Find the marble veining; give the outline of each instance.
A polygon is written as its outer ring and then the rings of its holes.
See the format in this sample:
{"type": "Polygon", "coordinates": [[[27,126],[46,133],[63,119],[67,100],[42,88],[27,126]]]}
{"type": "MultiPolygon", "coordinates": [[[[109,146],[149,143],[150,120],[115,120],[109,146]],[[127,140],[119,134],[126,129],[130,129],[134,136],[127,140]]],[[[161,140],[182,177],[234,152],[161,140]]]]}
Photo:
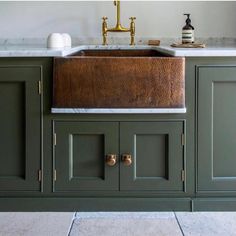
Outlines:
{"type": "Polygon", "coordinates": [[[51,113],[74,113],[74,114],[78,113],[79,114],[83,113],[100,114],[119,114],[117,113],[124,114],[128,114],[126,113],[133,114],[147,114],[151,113],[156,114],[171,114],[186,113],[186,108],[140,108],[123,108],[125,109],[117,108],[106,108],[108,109],[100,108],[95,108],[97,109],[89,108],[52,108],[51,111],[51,113]]]}

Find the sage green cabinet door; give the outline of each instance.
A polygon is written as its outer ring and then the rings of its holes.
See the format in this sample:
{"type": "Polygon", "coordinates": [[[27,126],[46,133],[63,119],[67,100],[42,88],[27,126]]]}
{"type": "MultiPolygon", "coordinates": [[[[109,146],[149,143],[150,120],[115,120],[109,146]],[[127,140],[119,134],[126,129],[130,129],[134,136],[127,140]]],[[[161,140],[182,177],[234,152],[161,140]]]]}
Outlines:
{"type": "Polygon", "coordinates": [[[55,121],[55,130],[57,142],[55,148],[55,157],[54,159],[57,176],[54,187],[54,191],[68,191],[91,190],[118,190],[119,162],[118,162],[113,166],[108,166],[105,162],[106,154],[114,154],[119,155],[119,142],[118,138],[119,132],[118,130],[119,126],[117,122],[73,122],[55,121]]]}
{"type": "Polygon", "coordinates": [[[232,66],[207,66],[205,67],[199,67],[197,75],[198,89],[198,153],[197,157],[198,165],[198,191],[236,191],[236,67],[232,66]]]}
{"type": "Polygon", "coordinates": [[[181,122],[121,122],[120,129],[120,151],[121,155],[126,154],[131,154],[132,158],[132,163],[130,166],[126,166],[124,162],[121,162],[120,167],[120,190],[128,190],[173,191],[184,191],[184,184],[181,178],[181,174],[184,169],[184,150],[182,142],[182,135],[184,131],[184,124],[181,122]]]}
{"type": "Polygon", "coordinates": [[[38,172],[40,168],[41,160],[41,101],[40,96],[38,93],[38,81],[41,80],[41,67],[15,66],[0,66],[0,109],[1,113],[0,118],[0,128],[1,132],[0,139],[0,191],[36,191],[40,190],[40,184],[38,180],[38,172]]]}

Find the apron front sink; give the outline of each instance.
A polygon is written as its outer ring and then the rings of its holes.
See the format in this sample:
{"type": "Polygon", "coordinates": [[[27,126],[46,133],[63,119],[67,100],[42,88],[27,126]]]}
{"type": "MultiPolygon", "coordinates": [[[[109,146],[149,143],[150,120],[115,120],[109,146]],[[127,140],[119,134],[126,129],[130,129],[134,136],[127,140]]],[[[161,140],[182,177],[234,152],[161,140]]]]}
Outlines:
{"type": "Polygon", "coordinates": [[[53,107],[57,108],[185,108],[185,59],[181,57],[174,57],[161,53],[156,50],[145,49],[115,50],[108,49],[96,50],[83,50],[65,57],[54,58],[53,95],[53,107]]]}

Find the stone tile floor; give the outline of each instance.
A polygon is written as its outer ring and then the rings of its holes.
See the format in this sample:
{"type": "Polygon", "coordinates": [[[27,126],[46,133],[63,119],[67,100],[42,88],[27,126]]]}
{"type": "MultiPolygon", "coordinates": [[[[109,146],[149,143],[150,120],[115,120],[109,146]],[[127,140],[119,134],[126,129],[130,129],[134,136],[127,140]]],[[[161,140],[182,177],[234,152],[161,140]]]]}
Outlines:
{"type": "Polygon", "coordinates": [[[26,213],[15,213],[0,213],[0,236],[85,236],[168,236],[177,236],[181,235],[190,236],[219,236],[236,236],[236,212],[196,212],[192,213],[186,212],[119,212],[116,213],[112,212],[85,213],[83,212],[77,213],[58,213],[54,212],[26,213]]]}

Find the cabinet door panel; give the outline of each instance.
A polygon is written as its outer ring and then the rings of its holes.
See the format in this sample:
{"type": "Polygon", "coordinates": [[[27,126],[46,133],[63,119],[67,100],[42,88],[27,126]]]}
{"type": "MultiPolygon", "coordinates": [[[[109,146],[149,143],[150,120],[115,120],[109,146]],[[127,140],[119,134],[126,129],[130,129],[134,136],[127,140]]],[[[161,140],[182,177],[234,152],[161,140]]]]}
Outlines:
{"type": "Polygon", "coordinates": [[[236,67],[212,67],[200,67],[198,70],[198,173],[198,191],[236,191],[236,67]]]}
{"type": "Polygon", "coordinates": [[[117,190],[118,186],[119,164],[118,159],[115,166],[108,166],[105,162],[105,156],[108,154],[119,154],[118,145],[119,144],[118,137],[118,123],[114,122],[71,122],[55,121],[55,132],[57,136],[57,143],[55,149],[55,166],[57,173],[57,179],[55,183],[55,191],[67,191],[90,190],[117,190]]]}
{"type": "Polygon", "coordinates": [[[137,190],[170,191],[184,191],[184,185],[181,179],[181,172],[184,168],[183,146],[181,142],[181,136],[184,130],[183,122],[179,122],[121,122],[121,130],[120,143],[121,155],[128,152],[132,157],[132,164],[128,167],[121,162],[120,172],[121,190],[137,190]]]}
{"type": "Polygon", "coordinates": [[[0,108],[1,112],[0,121],[1,132],[0,141],[0,191],[35,191],[40,190],[40,184],[38,180],[38,170],[40,169],[41,155],[41,102],[38,92],[38,81],[41,80],[41,72],[40,67],[0,67],[0,108]]]}

